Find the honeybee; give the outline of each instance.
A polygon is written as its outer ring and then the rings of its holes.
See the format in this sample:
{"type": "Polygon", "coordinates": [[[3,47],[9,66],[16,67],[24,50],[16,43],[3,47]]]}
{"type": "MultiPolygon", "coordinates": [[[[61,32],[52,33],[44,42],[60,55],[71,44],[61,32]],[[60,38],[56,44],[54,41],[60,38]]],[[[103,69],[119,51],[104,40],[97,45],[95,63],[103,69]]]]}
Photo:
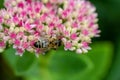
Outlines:
{"type": "Polygon", "coordinates": [[[48,39],[44,38],[40,38],[39,40],[34,43],[34,47],[36,48],[40,48],[40,49],[44,51],[42,52],[47,52],[49,50],[48,45],[49,47],[49,43],[48,39]]]}
{"type": "Polygon", "coordinates": [[[62,41],[61,40],[61,39],[56,37],[44,38],[43,37],[41,38],[37,41],[34,43],[34,47],[36,48],[40,48],[40,49],[44,51],[42,52],[46,52],[50,50],[50,49],[54,49],[55,50],[60,46],[61,46],[62,41]]]}
{"type": "Polygon", "coordinates": [[[49,47],[55,50],[59,47],[60,47],[62,43],[61,39],[57,38],[51,38],[50,41],[49,47]]]}

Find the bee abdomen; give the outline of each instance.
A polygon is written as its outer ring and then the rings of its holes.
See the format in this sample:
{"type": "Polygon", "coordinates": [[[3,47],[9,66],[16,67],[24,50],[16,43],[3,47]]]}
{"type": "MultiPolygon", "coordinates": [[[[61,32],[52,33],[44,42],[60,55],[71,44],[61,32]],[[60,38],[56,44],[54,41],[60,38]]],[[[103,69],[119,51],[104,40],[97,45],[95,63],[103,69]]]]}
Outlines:
{"type": "Polygon", "coordinates": [[[34,47],[39,48],[44,48],[48,47],[48,44],[50,44],[46,41],[38,41],[34,43],[34,47]]]}
{"type": "Polygon", "coordinates": [[[43,47],[40,45],[40,41],[38,41],[34,43],[34,47],[39,48],[43,47]]]}

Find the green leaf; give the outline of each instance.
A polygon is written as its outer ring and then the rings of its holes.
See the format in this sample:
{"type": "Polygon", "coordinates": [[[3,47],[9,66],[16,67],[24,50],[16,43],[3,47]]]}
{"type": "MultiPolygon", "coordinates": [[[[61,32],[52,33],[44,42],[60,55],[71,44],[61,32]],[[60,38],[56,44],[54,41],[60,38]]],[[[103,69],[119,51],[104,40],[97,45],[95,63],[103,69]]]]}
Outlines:
{"type": "Polygon", "coordinates": [[[113,50],[112,44],[109,42],[97,42],[99,43],[94,43],[92,46],[92,50],[88,52],[90,53],[84,54],[77,54],[74,52],[68,51],[64,51],[63,47],[60,48],[56,51],[48,53],[48,55],[40,55],[40,59],[39,57],[36,62],[30,60],[34,60],[34,56],[33,58],[32,55],[27,52],[22,56],[24,57],[12,56],[10,55],[9,57],[8,56],[8,53],[12,51],[14,52],[14,50],[10,50],[6,53],[4,53],[4,55],[7,54],[6,57],[8,57],[8,59],[11,56],[13,58],[13,61],[9,61],[12,59],[9,59],[8,60],[10,64],[11,63],[16,65],[14,67],[17,72],[17,73],[21,73],[25,78],[25,80],[103,80],[110,66],[113,50]],[[25,72],[28,75],[24,75],[25,72]],[[15,58],[13,57],[17,57],[18,58],[15,58]],[[34,64],[34,65],[31,64],[35,63],[34,64]],[[29,68],[29,72],[28,70],[29,68]]]}
{"type": "Polygon", "coordinates": [[[116,54],[114,58],[112,66],[110,71],[106,80],[120,80],[120,36],[118,40],[117,39],[117,43],[118,43],[116,47],[116,52],[115,50],[116,54]]]}
{"type": "Polygon", "coordinates": [[[4,7],[4,0],[0,0],[0,9],[4,7]]]}
{"type": "Polygon", "coordinates": [[[53,80],[75,80],[77,74],[81,74],[78,76],[81,76],[87,72],[91,71],[91,70],[93,67],[93,65],[91,61],[88,57],[84,55],[80,55],[70,51],[64,51],[63,48],[60,48],[59,51],[58,51],[53,55],[49,61],[48,67],[49,73],[50,71],[53,77],[54,75],[53,80]],[[72,76],[71,78],[69,77],[71,74],[72,76]],[[61,76],[63,77],[60,77],[61,76]]]}
{"type": "Polygon", "coordinates": [[[30,53],[26,51],[23,55],[23,56],[18,58],[16,62],[16,70],[19,72],[24,72],[28,70],[34,62],[34,61],[36,57],[32,54],[30,54],[30,53]]]}
{"type": "MultiPolygon", "coordinates": [[[[89,73],[88,74],[89,77],[91,77],[91,80],[103,80],[106,75],[107,74],[111,64],[112,60],[113,47],[111,43],[109,42],[99,42],[97,43],[93,45],[92,44],[93,50],[90,51],[87,55],[92,61],[94,65],[94,69],[89,73]]],[[[86,80],[88,80],[87,78],[86,80]]]]}
{"type": "Polygon", "coordinates": [[[10,48],[8,48],[8,49],[4,51],[3,56],[8,63],[11,67],[15,67],[16,63],[16,61],[18,58],[19,57],[15,55],[15,51],[16,52],[12,47],[10,48]]]}
{"type": "Polygon", "coordinates": [[[56,52],[49,57],[48,56],[40,59],[41,66],[40,64],[40,73],[41,77],[38,76],[39,79],[44,80],[103,80],[110,66],[113,50],[112,44],[109,42],[99,42],[92,45],[92,47],[93,48],[90,52],[86,54],[81,54],[81,55],[74,53],[76,52],[64,51],[63,48],[59,48],[56,52]]]}
{"type": "Polygon", "coordinates": [[[32,66],[36,58],[35,55],[26,51],[23,55],[22,57],[15,55],[15,51],[16,52],[13,48],[10,48],[6,50],[3,55],[4,58],[8,63],[15,73],[17,75],[24,75],[24,74],[28,72],[26,71],[30,71],[29,70],[32,66]]]}
{"type": "Polygon", "coordinates": [[[106,73],[108,70],[109,69],[112,56],[112,52],[113,48],[111,44],[112,43],[106,42],[99,42],[97,43],[92,45],[92,49],[93,48],[88,54],[85,54],[79,55],[74,52],[67,51],[63,51],[63,48],[56,52],[57,53],[53,55],[50,60],[48,65],[48,69],[50,73],[53,78],[52,80],[81,80],[79,79],[84,80],[101,80],[105,77],[106,73]],[[73,76],[70,76],[71,75],[73,76]],[[60,77],[61,76],[63,77],[60,77]]]}

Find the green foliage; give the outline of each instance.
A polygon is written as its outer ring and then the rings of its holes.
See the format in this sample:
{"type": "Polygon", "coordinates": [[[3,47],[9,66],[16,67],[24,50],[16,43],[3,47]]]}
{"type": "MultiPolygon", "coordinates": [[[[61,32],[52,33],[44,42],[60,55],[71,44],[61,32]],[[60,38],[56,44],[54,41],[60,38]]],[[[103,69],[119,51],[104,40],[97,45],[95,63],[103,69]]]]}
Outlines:
{"type": "Polygon", "coordinates": [[[25,52],[23,56],[22,57],[18,56],[15,55],[15,51],[16,52],[13,48],[10,48],[5,51],[3,57],[4,55],[5,61],[6,59],[8,63],[15,73],[17,75],[23,75],[24,73],[25,72],[31,67],[34,62],[36,58],[35,55],[34,57],[32,53],[25,52]]]}
{"type": "Polygon", "coordinates": [[[58,51],[53,51],[49,53],[47,54],[49,55],[41,55],[39,56],[41,57],[36,60],[34,55],[31,53],[25,52],[25,54],[21,57],[15,55],[15,50],[11,48],[5,51],[3,57],[4,55],[5,60],[7,60],[7,61],[11,67],[14,71],[16,75],[21,75],[27,80],[101,80],[105,77],[106,73],[108,70],[110,66],[112,56],[112,52],[113,48],[111,44],[112,43],[106,42],[99,42],[92,45],[92,47],[93,49],[87,54],[76,54],[75,52],[65,51],[64,51],[62,47],[57,50],[58,51]]]}
{"type": "MultiPolygon", "coordinates": [[[[39,79],[44,80],[101,80],[105,77],[106,73],[108,70],[110,66],[112,55],[113,48],[111,44],[112,43],[106,42],[99,42],[97,43],[96,43],[92,45],[93,49],[94,50],[92,50],[87,54],[81,54],[83,55],[76,54],[73,52],[68,51],[64,51],[63,48],[61,48],[56,52],[49,57],[46,62],[47,66],[40,65],[40,68],[38,70],[40,71],[41,77],[35,80],[39,80],[39,79]]],[[[44,56],[41,56],[40,57],[40,63],[41,63],[46,60],[45,55],[44,58],[41,59],[41,57],[43,57],[44,56]]],[[[35,79],[30,78],[27,80],[33,80],[35,79]]]]}
{"type": "MultiPolygon", "coordinates": [[[[86,56],[89,56],[91,60],[92,60],[94,65],[94,69],[89,73],[89,75],[91,78],[91,80],[103,80],[107,73],[110,67],[112,59],[112,54],[113,56],[112,52],[113,54],[113,46],[108,42],[104,43],[106,42],[101,43],[103,42],[99,42],[98,44],[93,45],[93,50],[86,56]]],[[[87,78],[86,80],[88,80],[87,78]]]]}
{"type": "Polygon", "coordinates": [[[108,76],[107,80],[120,80],[120,38],[119,36],[118,43],[119,41],[118,46],[116,53],[117,51],[117,53],[115,57],[115,60],[112,67],[109,75],[108,76]]]}
{"type": "Polygon", "coordinates": [[[50,73],[53,78],[52,80],[101,80],[105,77],[106,73],[108,70],[110,66],[112,55],[112,48],[113,48],[111,44],[108,42],[101,42],[97,43],[93,45],[92,44],[93,50],[91,50],[88,54],[84,54],[80,55],[73,53],[75,52],[63,51],[63,49],[61,49],[58,51],[50,58],[49,63],[48,69],[50,73]],[[63,77],[60,77],[61,76],[63,77]]]}
{"type": "Polygon", "coordinates": [[[3,5],[4,0],[0,0],[0,9],[4,7],[4,3],[3,5]]]}

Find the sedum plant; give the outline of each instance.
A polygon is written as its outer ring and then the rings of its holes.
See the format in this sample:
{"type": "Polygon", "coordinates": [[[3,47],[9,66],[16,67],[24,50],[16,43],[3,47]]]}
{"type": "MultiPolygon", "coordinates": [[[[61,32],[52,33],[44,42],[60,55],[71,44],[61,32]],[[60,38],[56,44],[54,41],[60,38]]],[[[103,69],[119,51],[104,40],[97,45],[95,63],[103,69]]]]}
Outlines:
{"type": "Polygon", "coordinates": [[[85,53],[92,48],[88,46],[91,42],[92,37],[98,37],[100,32],[100,30],[98,30],[98,26],[97,21],[98,23],[97,13],[94,11],[96,10],[94,6],[88,1],[84,0],[5,0],[4,4],[5,8],[0,9],[0,52],[4,51],[7,47],[11,46],[16,50],[16,54],[21,56],[23,55],[25,51],[31,52],[38,56],[41,53],[45,53],[53,49],[57,49],[60,46],[64,46],[64,50],[67,50],[74,51],[77,53],[85,53]]]}

